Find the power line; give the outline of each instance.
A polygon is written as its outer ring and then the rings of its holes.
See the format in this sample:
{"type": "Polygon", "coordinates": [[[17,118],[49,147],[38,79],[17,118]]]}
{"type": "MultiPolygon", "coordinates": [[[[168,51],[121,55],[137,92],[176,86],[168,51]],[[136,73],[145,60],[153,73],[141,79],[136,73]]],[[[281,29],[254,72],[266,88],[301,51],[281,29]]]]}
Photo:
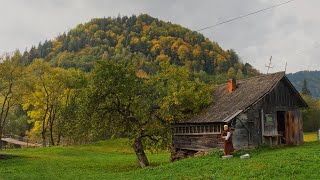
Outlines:
{"type": "Polygon", "coordinates": [[[275,8],[279,6],[287,4],[296,0],[290,0],[288,1],[274,5],[257,11],[249,13],[249,14],[244,15],[234,18],[218,23],[213,25],[209,26],[196,30],[197,32],[201,31],[211,28],[219,26],[223,24],[224,24],[240,19],[256,14],[267,10],[275,8]]]}
{"type": "MultiPolygon", "coordinates": [[[[289,57],[297,55],[305,55],[305,53],[307,53],[309,51],[318,47],[320,47],[320,43],[319,43],[316,41],[315,41],[313,46],[309,48],[307,48],[301,49],[290,55],[286,57],[275,57],[277,58],[272,57],[272,59],[281,60],[283,61],[284,60],[286,61],[285,66],[285,72],[287,71],[288,63],[286,60],[289,57]]],[[[265,67],[268,67],[266,64],[265,67]]],[[[271,67],[274,68],[274,66],[271,67]]]]}

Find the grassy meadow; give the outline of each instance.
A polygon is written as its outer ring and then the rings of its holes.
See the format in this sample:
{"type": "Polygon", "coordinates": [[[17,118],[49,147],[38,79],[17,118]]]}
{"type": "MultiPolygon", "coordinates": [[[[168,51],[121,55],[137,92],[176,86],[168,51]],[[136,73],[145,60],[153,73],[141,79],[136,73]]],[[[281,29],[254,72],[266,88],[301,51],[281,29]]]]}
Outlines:
{"type": "Polygon", "coordinates": [[[6,150],[0,151],[0,179],[320,179],[319,165],[320,159],[320,142],[316,140],[316,133],[305,133],[306,144],[300,146],[264,147],[255,150],[236,152],[234,158],[226,160],[220,158],[222,152],[213,152],[206,156],[191,158],[172,163],[169,162],[169,152],[153,153],[155,154],[148,153],[148,157],[151,163],[151,167],[140,169],[136,162],[136,158],[134,153],[128,145],[126,139],[121,139],[109,140],[88,145],[68,147],[54,147],[31,149],[22,149],[6,150]],[[240,159],[239,156],[245,153],[249,153],[252,157],[249,159],[240,159]]]}

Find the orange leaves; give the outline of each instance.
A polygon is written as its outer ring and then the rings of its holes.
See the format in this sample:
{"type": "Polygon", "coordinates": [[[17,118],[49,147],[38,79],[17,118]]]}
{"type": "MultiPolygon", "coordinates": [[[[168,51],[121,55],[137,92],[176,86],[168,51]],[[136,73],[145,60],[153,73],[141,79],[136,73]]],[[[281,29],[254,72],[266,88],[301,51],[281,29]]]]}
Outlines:
{"type": "Polygon", "coordinates": [[[143,79],[148,77],[148,74],[144,71],[141,69],[140,69],[136,72],[136,76],[140,78],[144,78],[143,79]]]}
{"type": "Polygon", "coordinates": [[[151,28],[150,26],[144,24],[142,27],[143,30],[142,30],[144,34],[148,34],[150,32],[151,28]]]}

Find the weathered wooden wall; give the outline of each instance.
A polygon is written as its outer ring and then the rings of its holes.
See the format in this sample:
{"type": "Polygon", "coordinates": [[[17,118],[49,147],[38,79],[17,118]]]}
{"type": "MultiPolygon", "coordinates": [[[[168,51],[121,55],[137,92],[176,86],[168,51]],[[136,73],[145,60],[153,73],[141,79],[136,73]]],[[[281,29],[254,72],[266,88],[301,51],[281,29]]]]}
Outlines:
{"type": "MultiPolygon", "coordinates": [[[[299,112],[299,100],[295,93],[284,80],[281,80],[273,90],[256,104],[250,107],[246,112],[241,114],[232,121],[236,122],[235,124],[235,129],[233,133],[233,142],[236,149],[246,149],[252,147],[256,147],[264,143],[269,143],[270,136],[274,136],[271,143],[276,144],[276,138],[275,138],[278,134],[277,129],[277,111],[283,111],[285,112],[290,111],[299,112]],[[266,118],[266,114],[273,115],[273,123],[267,124],[268,125],[262,124],[262,118],[266,118]],[[244,125],[238,120],[240,119],[244,124],[244,125]],[[247,127],[249,130],[248,132],[247,127]]],[[[302,120],[300,115],[299,117],[300,120],[295,120],[296,123],[291,123],[292,125],[290,129],[296,129],[293,130],[296,144],[297,142],[301,143],[303,141],[302,124],[302,120]],[[301,129],[299,132],[296,128],[301,129]]],[[[299,116],[296,114],[297,118],[299,116]]]]}
{"type": "Polygon", "coordinates": [[[235,149],[242,149],[246,148],[250,145],[252,140],[250,136],[250,130],[247,113],[243,113],[233,120],[232,125],[234,129],[232,133],[233,133],[233,144],[235,149]]]}
{"type": "Polygon", "coordinates": [[[260,105],[258,104],[254,106],[253,106],[247,111],[245,113],[241,113],[239,116],[234,119],[235,123],[233,134],[233,142],[235,149],[245,149],[249,148],[256,147],[260,144],[261,144],[261,119],[260,108],[259,110],[260,105]]]}
{"type": "Polygon", "coordinates": [[[209,134],[205,135],[173,135],[173,143],[175,148],[180,149],[199,150],[199,151],[206,150],[214,148],[223,148],[223,142],[220,134],[209,134]]]}
{"type": "Polygon", "coordinates": [[[286,143],[289,144],[294,145],[298,145],[303,143],[303,135],[302,120],[302,116],[300,111],[287,111],[285,117],[285,133],[286,143]]]}
{"type": "MultiPolygon", "coordinates": [[[[277,111],[285,111],[283,112],[293,111],[299,114],[299,103],[301,103],[295,93],[284,80],[281,80],[273,90],[256,104],[251,107],[246,113],[248,118],[248,122],[252,122],[247,124],[248,127],[250,127],[250,140],[249,147],[251,146],[255,147],[263,143],[269,143],[269,137],[278,135],[277,126],[277,111]],[[273,115],[273,124],[262,124],[266,119],[266,114],[273,115]]],[[[302,120],[301,116],[299,117],[300,121],[296,120],[296,122],[301,122],[301,123],[296,123],[290,128],[297,128],[301,131],[295,130],[295,139],[301,143],[303,135],[302,130],[302,120]]],[[[244,142],[248,139],[245,135],[239,136],[243,139],[236,139],[236,133],[234,136],[234,143],[243,142],[243,146],[237,146],[239,149],[246,148],[246,144],[244,142]]],[[[275,144],[276,137],[271,140],[275,144]]],[[[244,131],[241,132],[244,133],[244,131]]]]}
{"type": "Polygon", "coordinates": [[[289,86],[287,82],[283,80],[281,80],[273,90],[267,95],[262,100],[260,104],[261,108],[263,108],[265,112],[265,113],[270,114],[274,113],[276,111],[282,111],[295,110],[299,109],[299,104],[301,103],[298,97],[292,89],[287,86],[289,86]]]}

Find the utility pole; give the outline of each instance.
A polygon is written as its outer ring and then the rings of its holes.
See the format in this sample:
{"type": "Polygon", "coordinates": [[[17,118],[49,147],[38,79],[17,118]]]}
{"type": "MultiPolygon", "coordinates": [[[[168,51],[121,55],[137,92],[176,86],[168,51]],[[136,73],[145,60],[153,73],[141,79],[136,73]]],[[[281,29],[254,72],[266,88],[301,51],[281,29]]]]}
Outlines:
{"type": "Polygon", "coordinates": [[[265,67],[269,68],[267,70],[267,74],[268,74],[271,67],[271,69],[275,66],[272,66],[272,56],[271,56],[269,61],[269,65],[265,65],[265,67]]]}

